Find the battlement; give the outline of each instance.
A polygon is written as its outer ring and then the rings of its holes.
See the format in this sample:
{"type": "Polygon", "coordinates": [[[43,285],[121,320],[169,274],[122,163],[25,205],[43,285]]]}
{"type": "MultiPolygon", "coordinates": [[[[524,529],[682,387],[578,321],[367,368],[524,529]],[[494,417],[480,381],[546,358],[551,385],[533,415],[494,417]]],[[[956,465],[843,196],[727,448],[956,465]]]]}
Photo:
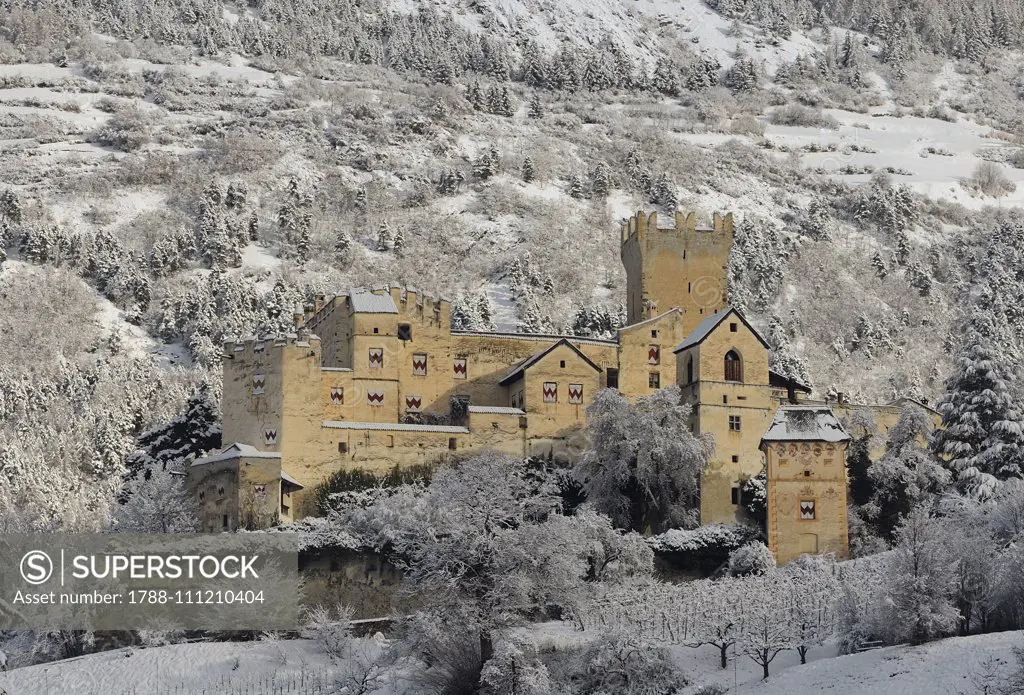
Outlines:
{"type": "Polygon", "coordinates": [[[290,347],[305,348],[319,350],[321,341],[318,336],[300,328],[297,332],[268,334],[261,336],[226,337],[223,346],[225,358],[233,359],[240,353],[247,356],[251,356],[271,350],[290,347]]]}
{"type": "Polygon", "coordinates": [[[671,226],[660,226],[657,211],[646,214],[642,211],[638,211],[635,215],[623,220],[621,224],[621,242],[625,244],[634,239],[639,242],[645,241],[650,233],[660,232],[674,232],[683,237],[691,236],[695,238],[706,235],[711,235],[717,238],[725,237],[729,239],[730,245],[733,234],[733,216],[731,212],[723,215],[717,212],[713,214],[711,227],[703,226],[698,226],[696,213],[692,212],[685,214],[681,211],[677,211],[673,217],[671,226]]]}

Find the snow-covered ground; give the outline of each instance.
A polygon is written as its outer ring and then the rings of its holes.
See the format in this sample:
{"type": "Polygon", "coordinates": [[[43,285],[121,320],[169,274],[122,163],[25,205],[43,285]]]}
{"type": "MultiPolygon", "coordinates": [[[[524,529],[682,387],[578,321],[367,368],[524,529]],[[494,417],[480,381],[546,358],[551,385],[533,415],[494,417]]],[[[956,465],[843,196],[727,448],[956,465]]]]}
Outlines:
{"type": "MultiPolygon", "coordinates": [[[[706,684],[717,683],[736,693],[748,695],[790,695],[794,693],[829,693],[833,695],[956,695],[986,692],[983,684],[1004,683],[1017,666],[1012,650],[1024,646],[1024,632],[1007,632],[942,640],[918,647],[899,646],[839,657],[831,647],[812,649],[804,666],[795,652],[783,652],[772,662],[770,679],[762,681],[760,667],[745,656],[730,659],[728,669],[719,669],[717,648],[707,646],[696,649],[672,647],[672,656],[692,681],[684,693],[693,693],[706,684]]],[[[269,695],[292,683],[324,681],[334,672],[330,660],[315,643],[304,639],[237,643],[195,643],[143,649],[121,649],[48,664],[16,669],[0,676],[0,688],[13,695],[102,695],[183,693],[235,692],[235,687],[251,687],[251,695],[269,695]]],[[[531,630],[542,648],[564,648],[586,640],[586,636],[563,623],[546,623],[531,630]]]]}

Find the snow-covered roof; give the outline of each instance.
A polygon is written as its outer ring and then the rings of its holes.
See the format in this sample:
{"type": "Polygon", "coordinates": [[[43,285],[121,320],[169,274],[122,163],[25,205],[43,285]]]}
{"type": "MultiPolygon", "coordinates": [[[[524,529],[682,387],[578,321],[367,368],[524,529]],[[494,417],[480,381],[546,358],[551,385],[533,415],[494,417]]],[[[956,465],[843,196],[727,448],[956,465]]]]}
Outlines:
{"type": "Polygon", "coordinates": [[[526,413],[522,409],[510,407],[486,406],[469,406],[468,411],[470,413],[490,414],[511,415],[525,415],[526,413]]]}
{"type": "Polygon", "coordinates": [[[399,313],[397,308],[390,294],[375,294],[364,289],[360,288],[353,288],[350,292],[349,298],[353,311],[359,313],[399,313]]]}
{"type": "Polygon", "coordinates": [[[292,476],[282,469],[280,475],[282,481],[289,483],[297,489],[302,489],[305,487],[292,476]]]}
{"type": "Polygon", "coordinates": [[[335,429],[394,431],[405,431],[459,434],[469,434],[468,428],[459,426],[430,425],[420,424],[337,421],[323,421],[321,427],[335,429]]]}
{"type": "Polygon", "coordinates": [[[783,406],[778,409],[766,432],[761,441],[812,441],[839,442],[851,439],[829,407],[802,405],[800,406],[783,406]]]}
{"type": "Polygon", "coordinates": [[[630,325],[621,327],[618,331],[620,333],[627,332],[637,328],[639,328],[647,324],[656,322],[673,313],[681,313],[681,309],[677,307],[674,307],[662,313],[642,321],[631,324],[630,325]]]}
{"type": "Polygon", "coordinates": [[[739,319],[768,350],[770,346],[757,330],[753,328],[739,312],[732,308],[728,308],[706,317],[684,340],[673,352],[678,352],[700,344],[729,314],[735,314],[739,319]]]}
{"type": "Polygon", "coordinates": [[[512,370],[504,377],[499,382],[500,385],[506,385],[517,379],[521,374],[559,346],[563,345],[567,346],[572,350],[589,365],[598,372],[602,371],[601,367],[594,362],[581,351],[566,338],[562,338],[553,344],[529,357],[514,366],[512,370]]]}
{"type": "Polygon", "coordinates": [[[330,372],[353,372],[352,368],[336,367],[321,367],[321,371],[330,372]]]}
{"type": "Polygon", "coordinates": [[[209,464],[237,458],[275,458],[280,459],[282,455],[278,452],[273,452],[261,451],[250,445],[236,442],[230,445],[217,454],[197,459],[191,464],[195,466],[209,464]]]}
{"type": "Polygon", "coordinates": [[[609,346],[617,346],[619,341],[613,340],[554,334],[522,333],[490,331],[473,331],[451,330],[453,336],[481,337],[490,338],[513,338],[519,340],[542,341],[556,341],[564,339],[573,343],[609,346]]]}

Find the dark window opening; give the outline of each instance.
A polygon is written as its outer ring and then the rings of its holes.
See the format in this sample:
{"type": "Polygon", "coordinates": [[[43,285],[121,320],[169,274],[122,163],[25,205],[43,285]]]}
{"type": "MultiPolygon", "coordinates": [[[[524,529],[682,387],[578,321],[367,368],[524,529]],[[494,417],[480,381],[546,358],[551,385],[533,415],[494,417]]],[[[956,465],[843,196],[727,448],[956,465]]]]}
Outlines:
{"type": "Polygon", "coordinates": [[[804,477],[811,477],[811,471],[809,470],[804,470],[804,477]]]}
{"type": "Polygon", "coordinates": [[[725,373],[725,381],[731,381],[742,382],[742,363],[739,355],[735,350],[731,350],[726,353],[724,361],[725,373]]]}
{"type": "Polygon", "coordinates": [[[609,368],[607,371],[607,387],[617,389],[619,385],[619,373],[617,368],[609,368]]]}
{"type": "Polygon", "coordinates": [[[398,339],[404,341],[412,341],[412,326],[409,324],[398,324],[398,328],[397,335],[398,339]]]}
{"type": "Polygon", "coordinates": [[[693,383],[693,360],[692,356],[688,358],[687,369],[686,376],[687,374],[687,383],[693,383]]]}
{"type": "Polygon", "coordinates": [[[738,324],[734,322],[733,322],[731,323],[730,324],[730,332],[737,332],[738,328],[738,324]]]}
{"type": "Polygon", "coordinates": [[[723,398],[723,404],[727,404],[728,402],[728,397],[727,395],[723,395],[722,400],[723,398]]]}
{"type": "Polygon", "coordinates": [[[565,360],[560,360],[560,368],[565,368],[566,364],[565,360]]]}
{"type": "Polygon", "coordinates": [[[347,442],[338,442],[338,450],[340,454],[348,454],[348,446],[347,442]]]}
{"type": "Polygon", "coordinates": [[[737,485],[731,488],[731,503],[734,505],[739,505],[741,497],[740,493],[740,489],[737,485]]]}
{"type": "Polygon", "coordinates": [[[735,431],[737,432],[741,430],[741,417],[738,415],[729,415],[728,417],[729,431],[735,431]]]}
{"type": "Polygon", "coordinates": [[[656,372],[649,373],[649,387],[655,389],[660,388],[660,373],[656,372]]]}
{"type": "Polygon", "coordinates": [[[379,328],[378,327],[374,327],[373,329],[373,333],[376,334],[380,333],[379,332],[379,328]]]}
{"type": "Polygon", "coordinates": [[[737,455],[732,455],[731,459],[733,463],[738,463],[739,459],[739,456],[737,455]]]}
{"type": "Polygon", "coordinates": [[[456,450],[457,446],[457,442],[456,438],[449,438],[448,443],[448,449],[451,450],[456,450]]]}
{"type": "Polygon", "coordinates": [[[228,515],[224,514],[222,517],[222,526],[224,529],[228,529],[229,527],[228,515]]]}
{"type": "Polygon", "coordinates": [[[658,336],[658,331],[656,330],[652,330],[651,333],[651,337],[653,338],[657,338],[658,336]]]}

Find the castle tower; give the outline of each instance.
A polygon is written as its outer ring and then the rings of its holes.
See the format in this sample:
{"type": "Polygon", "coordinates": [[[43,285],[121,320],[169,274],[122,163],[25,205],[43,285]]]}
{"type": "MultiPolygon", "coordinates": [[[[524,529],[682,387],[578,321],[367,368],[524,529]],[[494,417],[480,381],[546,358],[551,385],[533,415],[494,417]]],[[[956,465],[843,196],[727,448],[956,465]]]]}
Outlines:
{"type": "Polygon", "coordinates": [[[698,227],[695,214],[676,213],[672,227],[659,227],[657,213],[638,213],[622,223],[621,256],[627,275],[627,318],[630,325],[663,313],[674,307],[682,308],[684,334],[688,335],[706,317],[726,307],[726,281],[729,256],[733,240],[733,219],[731,213],[724,216],[714,213],[712,227],[698,227]]]}

